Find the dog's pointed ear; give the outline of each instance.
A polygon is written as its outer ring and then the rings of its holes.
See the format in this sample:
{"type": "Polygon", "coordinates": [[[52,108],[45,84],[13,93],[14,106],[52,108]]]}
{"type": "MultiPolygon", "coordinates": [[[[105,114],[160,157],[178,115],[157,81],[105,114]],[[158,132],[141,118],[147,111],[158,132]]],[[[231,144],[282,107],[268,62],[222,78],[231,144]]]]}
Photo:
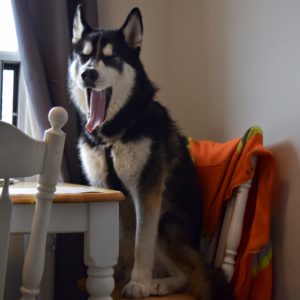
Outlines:
{"type": "Polygon", "coordinates": [[[136,7],[131,10],[124,23],[120,30],[121,30],[127,43],[131,48],[136,49],[141,47],[143,34],[143,27],[142,16],[140,10],[136,7]]]}
{"type": "Polygon", "coordinates": [[[84,31],[86,31],[90,30],[90,28],[85,20],[83,16],[83,11],[82,6],[83,5],[79,4],[76,9],[73,22],[73,32],[72,43],[74,44],[78,42],[82,37],[84,31]]]}

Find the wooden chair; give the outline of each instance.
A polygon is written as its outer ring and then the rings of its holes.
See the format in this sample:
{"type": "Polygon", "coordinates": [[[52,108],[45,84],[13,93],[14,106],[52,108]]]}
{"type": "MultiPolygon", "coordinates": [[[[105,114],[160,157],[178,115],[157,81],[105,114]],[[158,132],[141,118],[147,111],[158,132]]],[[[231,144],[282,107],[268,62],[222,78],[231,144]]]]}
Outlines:
{"type": "Polygon", "coordinates": [[[8,249],[9,242],[12,210],[12,202],[10,201],[9,192],[10,178],[26,177],[38,174],[37,199],[32,225],[30,239],[23,270],[23,284],[22,289],[23,299],[34,299],[38,292],[39,285],[42,277],[44,263],[47,232],[49,222],[52,203],[61,165],[65,139],[65,134],[61,129],[65,124],[68,117],[66,112],[63,108],[55,107],[49,113],[49,121],[52,127],[46,131],[43,141],[38,141],[31,138],[12,125],[0,121],[0,176],[4,181],[0,203],[0,299],[3,298],[8,249]]]}
{"type": "MultiPolygon", "coordinates": [[[[39,293],[39,287],[43,275],[45,255],[47,233],[73,233],[80,232],[84,233],[84,261],[88,268],[87,290],[90,295],[90,299],[109,299],[114,288],[113,267],[117,263],[118,253],[119,229],[119,201],[126,199],[121,192],[86,186],[61,183],[57,184],[65,140],[65,135],[61,129],[67,121],[67,115],[65,110],[61,108],[53,108],[48,115],[52,127],[46,131],[44,141],[36,141],[26,135],[14,126],[0,121],[0,178],[4,178],[4,184],[0,201],[0,299],[3,299],[5,276],[9,238],[10,234],[22,234],[31,233],[23,270],[21,291],[22,295],[21,300],[35,300],[39,293]],[[19,182],[10,185],[9,178],[25,177],[39,174],[37,188],[35,183],[19,182]]],[[[54,265],[47,271],[47,280],[44,285],[42,300],[54,300],[54,265]]]]}
{"type": "Polygon", "coordinates": [[[203,204],[203,225],[205,235],[200,249],[205,253],[207,262],[217,268],[221,268],[234,291],[235,299],[246,299],[253,289],[264,295],[265,299],[269,299],[272,289],[272,268],[271,264],[272,250],[270,238],[270,221],[272,190],[272,186],[275,170],[274,158],[271,152],[263,146],[263,133],[259,127],[253,126],[247,130],[243,137],[231,140],[224,143],[218,143],[211,141],[191,141],[190,147],[195,163],[199,181],[202,187],[203,204]],[[260,284],[262,278],[267,282],[264,287],[260,284]]]}

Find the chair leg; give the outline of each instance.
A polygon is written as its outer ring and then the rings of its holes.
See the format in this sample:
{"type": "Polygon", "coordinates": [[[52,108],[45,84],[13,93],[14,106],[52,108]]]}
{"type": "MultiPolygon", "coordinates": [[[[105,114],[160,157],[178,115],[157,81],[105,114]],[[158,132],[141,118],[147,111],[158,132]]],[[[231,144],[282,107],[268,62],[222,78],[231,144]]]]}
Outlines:
{"type": "Polygon", "coordinates": [[[54,251],[55,246],[56,238],[55,234],[48,234],[46,243],[45,260],[44,272],[40,286],[40,291],[39,298],[43,300],[53,300],[54,298],[54,290],[55,268],[55,249],[54,251]]]}
{"type": "Polygon", "coordinates": [[[91,203],[89,206],[89,219],[88,230],[85,234],[84,256],[85,263],[88,267],[87,290],[90,296],[88,300],[107,300],[112,299],[111,296],[115,285],[113,277],[113,266],[117,263],[118,255],[119,232],[118,223],[118,203],[91,203]]]}
{"type": "Polygon", "coordinates": [[[44,194],[44,200],[37,200],[34,215],[31,232],[29,243],[25,258],[22,277],[22,284],[21,291],[22,295],[21,300],[35,300],[39,292],[39,288],[41,281],[44,269],[46,244],[47,236],[47,232],[49,221],[52,203],[52,194],[47,199],[44,194]]]}

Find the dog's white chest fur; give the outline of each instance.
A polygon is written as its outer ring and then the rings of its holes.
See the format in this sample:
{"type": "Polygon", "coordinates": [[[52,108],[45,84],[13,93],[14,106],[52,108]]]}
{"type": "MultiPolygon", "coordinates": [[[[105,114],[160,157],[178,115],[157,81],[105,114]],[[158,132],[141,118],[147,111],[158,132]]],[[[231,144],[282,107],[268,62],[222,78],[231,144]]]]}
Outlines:
{"type": "Polygon", "coordinates": [[[107,187],[106,183],[106,179],[108,171],[105,155],[105,150],[101,148],[97,149],[98,148],[92,148],[87,144],[80,141],[79,146],[80,154],[83,170],[88,180],[91,185],[105,188],[107,187]]]}
{"type": "Polygon", "coordinates": [[[117,174],[126,187],[130,189],[130,192],[135,193],[136,189],[136,185],[138,184],[141,173],[149,157],[150,153],[150,149],[151,143],[150,139],[145,138],[138,141],[128,143],[116,142],[112,149],[112,156],[114,164],[115,169],[117,174]]]}
{"type": "MultiPolygon", "coordinates": [[[[151,142],[149,138],[144,138],[137,141],[126,143],[117,140],[113,145],[111,151],[111,155],[115,172],[127,189],[135,196],[136,190],[136,186],[138,183],[142,172],[150,154],[151,142]]],[[[91,185],[109,188],[106,181],[109,171],[105,155],[105,148],[100,147],[99,149],[91,148],[87,143],[80,143],[79,146],[81,159],[84,171],[91,185]]]]}

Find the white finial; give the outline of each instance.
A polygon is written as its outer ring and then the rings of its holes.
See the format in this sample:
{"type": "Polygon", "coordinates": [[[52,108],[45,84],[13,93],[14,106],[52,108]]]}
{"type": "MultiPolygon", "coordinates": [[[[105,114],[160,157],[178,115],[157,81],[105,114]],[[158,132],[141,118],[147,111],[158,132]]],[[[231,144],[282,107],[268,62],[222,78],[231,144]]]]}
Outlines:
{"type": "Polygon", "coordinates": [[[55,107],[50,110],[48,115],[48,119],[51,125],[53,130],[57,131],[61,131],[61,129],[66,123],[68,119],[68,114],[66,110],[62,107],[55,107]]]}

